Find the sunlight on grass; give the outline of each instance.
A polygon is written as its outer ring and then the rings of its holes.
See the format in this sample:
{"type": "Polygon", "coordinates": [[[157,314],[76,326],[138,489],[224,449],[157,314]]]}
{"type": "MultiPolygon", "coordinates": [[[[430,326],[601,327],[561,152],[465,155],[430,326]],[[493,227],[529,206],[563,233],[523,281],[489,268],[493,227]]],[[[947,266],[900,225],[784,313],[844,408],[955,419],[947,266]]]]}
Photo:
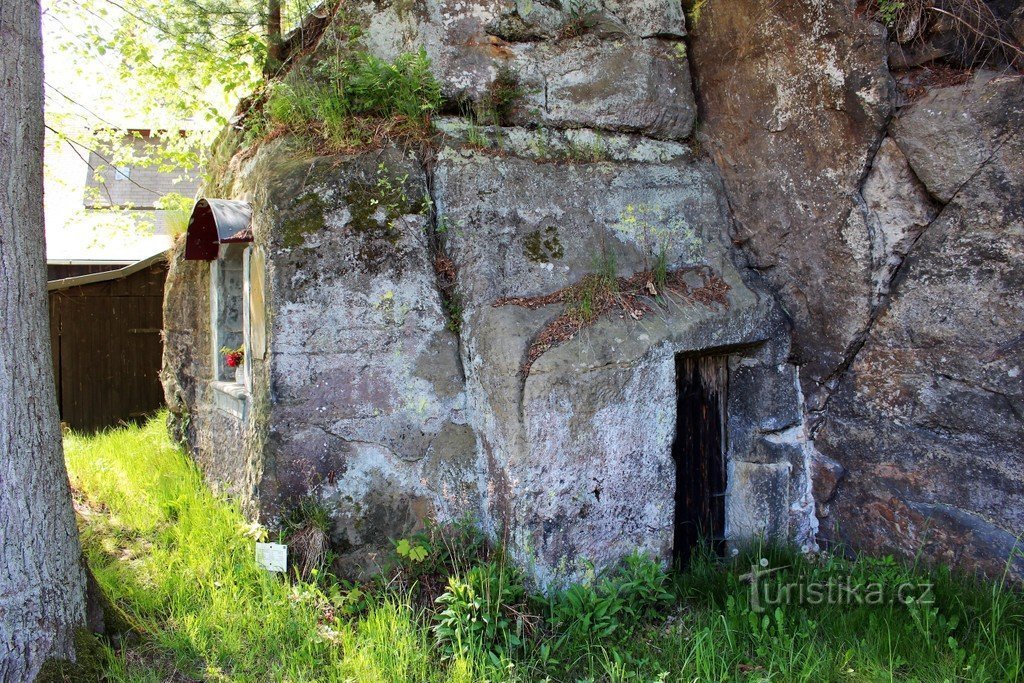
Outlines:
{"type": "MultiPolygon", "coordinates": [[[[427,631],[415,622],[408,606],[386,599],[354,627],[342,627],[337,645],[324,637],[320,622],[325,619],[314,598],[297,591],[282,578],[259,569],[254,562],[253,541],[245,535],[246,522],[237,508],[211,494],[186,456],[168,441],[161,419],[140,428],[119,429],[95,437],[67,436],[66,457],[73,487],[84,500],[83,543],[89,564],[108,597],[155,646],[170,653],[187,675],[214,680],[227,676],[231,680],[387,680],[434,681],[446,678],[430,666],[427,631]],[[342,661],[342,653],[354,653],[342,661]]],[[[140,671],[130,671],[123,658],[111,654],[113,680],[139,680],[140,671]]]]}
{"type": "Polygon", "coordinates": [[[355,681],[359,682],[590,681],[881,681],[885,680],[1022,681],[1022,600],[1016,587],[915,568],[889,558],[802,557],[786,550],[759,549],[728,564],[704,554],[682,575],[670,575],[642,556],[633,556],[619,570],[588,585],[546,597],[525,592],[520,575],[463,529],[457,549],[426,535],[408,540],[389,579],[355,588],[323,573],[310,584],[261,571],[256,565],[247,523],[236,506],[210,492],[187,455],[168,441],[161,417],[142,427],[123,428],[93,437],[67,435],[66,452],[88,562],[101,586],[133,631],[107,647],[107,681],[355,681]],[[745,576],[755,564],[779,569],[763,580],[777,585],[850,579],[857,586],[929,583],[932,600],[925,603],[813,604],[798,601],[756,609],[745,576]]]}

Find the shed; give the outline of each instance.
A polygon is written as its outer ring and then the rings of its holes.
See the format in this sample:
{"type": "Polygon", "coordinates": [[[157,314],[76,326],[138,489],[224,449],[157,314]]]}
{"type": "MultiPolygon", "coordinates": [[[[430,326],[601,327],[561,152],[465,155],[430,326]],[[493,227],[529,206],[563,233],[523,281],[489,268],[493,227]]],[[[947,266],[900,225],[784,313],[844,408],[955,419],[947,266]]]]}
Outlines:
{"type": "Polygon", "coordinates": [[[126,421],[143,419],[163,406],[163,394],[159,378],[162,355],[162,313],[163,289],[167,273],[166,255],[161,253],[120,269],[51,281],[48,285],[52,354],[59,410],[62,422],[77,430],[94,431],[126,421]]]}

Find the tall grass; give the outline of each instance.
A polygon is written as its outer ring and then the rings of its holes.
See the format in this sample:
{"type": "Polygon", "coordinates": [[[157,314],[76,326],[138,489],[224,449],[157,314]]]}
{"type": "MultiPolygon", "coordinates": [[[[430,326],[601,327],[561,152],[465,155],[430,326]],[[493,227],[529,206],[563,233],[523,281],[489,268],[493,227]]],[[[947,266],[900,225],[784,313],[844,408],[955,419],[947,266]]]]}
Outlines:
{"type": "Polygon", "coordinates": [[[442,105],[440,87],[430,72],[430,61],[422,48],[418,52],[399,55],[392,64],[367,53],[358,53],[327,63],[320,69],[318,78],[282,82],[275,85],[266,104],[266,115],[272,127],[277,127],[320,139],[333,149],[353,148],[369,144],[388,134],[424,135],[429,127],[430,115],[442,105]]]}
{"type": "Polygon", "coordinates": [[[431,665],[427,631],[400,596],[382,596],[357,623],[331,619],[332,600],[317,585],[293,583],[257,568],[249,527],[237,507],[209,492],[193,464],[168,439],[161,419],[140,428],[121,428],[94,437],[68,435],[65,445],[69,475],[79,501],[83,544],[88,562],[105,594],[145,638],[145,647],[109,652],[111,681],[134,681],[153,673],[153,668],[176,669],[190,676],[212,680],[253,681],[287,680],[296,681],[444,681],[448,676],[431,665]]]}
{"type": "Polygon", "coordinates": [[[250,527],[234,505],[210,492],[187,457],[168,440],[160,418],[143,427],[120,428],[94,437],[67,435],[65,456],[76,495],[86,557],[102,588],[138,634],[106,647],[108,681],[162,681],[166,680],[435,682],[446,681],[728,681],[1018,681],[1024,679],[1024,604],[1016,587],[917,567],[888,558],[804,557],[781,549],[756,549],[729,563],[700,552],[685,573],[668,575],[644,557],[632,557],[619,572],[547,597],[525,594],[517,572],[502,570],[501,553],[481,549],[470,534],[451,547],[424,536],[402,546],[424,547],[429,555],[406,553],[403,579],[355,588],[322,574],[309,583],[263,572],[255,565],[250,527]],[[761,581],[775,586],[832,581],[862,587],[930,584],[928,601],[912,602],[812,604],[803,599],[758,607],[751,599],[749,577],[754,566],[768,572],[761,581]]]}

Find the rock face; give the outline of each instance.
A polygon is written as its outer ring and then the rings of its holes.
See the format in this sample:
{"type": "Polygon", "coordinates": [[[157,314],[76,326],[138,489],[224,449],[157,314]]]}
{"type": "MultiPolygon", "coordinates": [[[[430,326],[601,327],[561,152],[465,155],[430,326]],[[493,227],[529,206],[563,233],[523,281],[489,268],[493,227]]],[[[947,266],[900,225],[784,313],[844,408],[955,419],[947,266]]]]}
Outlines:
{"type": "Polygon", "coordinates": [[[1024,465],[1024,391],[1021,380],[1023,303],[1017,294],[1024,286],[1024,138],[1024,78],[981,75],[964,86],[939,89],[903,110],[892,128],[893,138],[928,191],[946,204],[925,228],[896,279],[890,300],[830,402],[818,443],[849,470],[833,507],[841,534],[866,547],[898,550],[909,555],[921,548],[930,557],[1000,572],[1024,524],[1024,489],[1020,480],[1024,465]]]}
{"type": "Polygon", "coordinates": [[[556,163],[520,158],[514,142],[506,142],[502,157],[453,145],[441,150],[434,175],[438,210],[446,222],[446,247],[460,273],[459,290],[464,304],[463,351],[470,415],[488,465],[490,519],[504,530],[511,549],[545,585],[583,574],[586,561],[602,567],[637,549],[659,556],[671,555],[676,472],[671,453],[676,434],[676,355],[686,353],[714,354],[745,347],[751,351],[733,355],[739,385],[755,374],[762,391],[774,391],[782,401],[765,404],[737,400],[729,404],[730,460],[735,468],[728,520],[735,538],[790,538],[789,481],[805,474],[802,450],[762,447],[764,441],[799,422],[793,371],[776,369],[783,359],[760,347],[774,335],[780,342],[786,336],[774,302],[749,290],[731,264],[721,238],[729,223],[718,176],[707,162],[694,159],[686,147],[652,144],[649,155],[660,160],[639,162],[556,163]],[[707,266],[728,284],[725,304],[708,306],[671,296],[638,322],[621,311],[539,357],[524,378],[523,360],[544,323],[560,313],[560,303],[532,310],[513,305],[495,306],[503,299],[544,295],[571,286],[593,270],[595,254],[611,254],[621,276],[647,269],[661,243],[675,267],[707,266]],[[533,248],[541,236],[543,250],[533,248]]]}
{"type": "Polygon", "coordinates": [[[763,274],[793,320],[794,360],[800,364],[804,390],[813,409],[825,399],[823,389],[867,328],[871,314],[872,247],[866,207],[860,196],[860,185],[879,144],[891,109],[891,79],[885,66],[884,28],[854,17],[854,2],[768,2],[764,0],[706,3],[695,30],[691,50],[704,122],[701,130],[725,180],[737,223],[733,240],[744,250],[750,267],[763,274]]]}
{"type": "MultiPolygon", "coordinates": [[[[566,5],[534,3],[455,2],[451,0],[426,0],[422,7],[408,8],[397,2],[382,9],[378,3],[363,5],[352,14],[364,29],[363,40],[371,51],[387,59],[425,46],[446,96],[476,100],[486,93],[503,69],[518,77],[523,95],[514,123],[567,128],[595,127],[613,131],[642,133],[658,138],[683,140],[691,133],[696,115],[684,38],[686,32],[680,3],[667,0],[566,5]]],[[[345,28],[338,26],[339,35],[325,41],[321,52],[329,56],[335,40],[343,41],[345,28]]]]}
{"type": "MultiPolygon", "coordinates": [[[[167,281],[164,384],[175,427],[211,480],[242,499],[250,512],[272,526],[309,498],[328,509],[340,570],[365,576],[385,563],[391,539],[409,536],[429,521],[472,517],[544,586],[561,586],[639,549],[668,561],[678,549],[678,492],[695,474],[678,466],[683,367],[715,368],[727,485],[721,533],[734,547],[761,536],[811,549],[824,540],[1000,571],[1024,525],[1021,264],[1024,200],[1024,79],[981,73],[964,85],[933,89],[900,109],[886,61],[886,31],[847,2],[741,0],[705,3],[687,31],[680,4],[655,0],[577,5],[430,1],[351,6],[363,48],[385,59],[424,46],[452,110],[478,107],[510,73],[519,97],[494,127],[445,116],[429,153],[389,148],[319,158],[287,136],[238,153],[211,188],[254,208],[246,324],[266,333],[265,353],[251,353],[244,385],[213,381],[220,266],[175,258],[167,281]],[[657,263],[670,273],[655,284],[657,263]]],[[[354,32],[339,21],[296,69],[313,69],[354,32]]]]}
{"type": "Polygon", "coordinates": [[[214,399],[225,388],[201,378],[209,364],[189,357],[210,318],[202,300],[190,300],[186,282],[210,285],[204,266],[179,261],[168,294],[168,335],[166,385],[178,413],[190,412],[188,441],[209,475],[242,496],[269,525],[309,497],[331,510],[340,570],[363,576],[384,563],[390,540],[411,534],[428,521],[471,516],[508,547],[542,586],[562,585],[639,549],[668,560],[673,553],[678,473],[672,450],[676,440],[677,358],[685,354],[723,358],[732,384],[725,407],[730,485],[723,534],[738,544],[762,535],[813,544],[813,513],[795,369],[785,363],[789,340],[774,298],[749,287],[732,264],[724,238],[730,220],[720,179],[712,165],[681,144],[593,131],[555,132],[508,128],[487,131],[502,140],[501,152],[467,144],[470,128],[454,120],[438,122],[447,135],[429,169],[392,149],[351,156],[308,158],[286,140],[265,145],[250,159],[237,158],[223,185],[231,196],[248,198],[254,209],[254,243],[266,257],[267,356],[254,360],[246,412],[227,416],[214,399]],[[525,364],[531,347],[567,303],[526,306],[501,302],[563,292],[605,267],[625,281],[649,270],[660,254],[679,284],[609,314],[525,364]],[[454,291],[446,291],[437,272],[445,266],[456,272],[454,291]],[[237,432],[228,438],[215,427],[233,419],[237,432]],[[582,149],[601,160],[576,161],[582,149]]]}

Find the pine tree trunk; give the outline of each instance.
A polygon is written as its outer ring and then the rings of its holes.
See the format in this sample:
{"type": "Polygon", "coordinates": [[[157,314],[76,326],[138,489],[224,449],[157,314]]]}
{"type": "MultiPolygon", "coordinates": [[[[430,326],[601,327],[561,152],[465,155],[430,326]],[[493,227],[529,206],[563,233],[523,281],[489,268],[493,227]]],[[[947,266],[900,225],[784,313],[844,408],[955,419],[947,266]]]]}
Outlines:
{"type": "Polygon", "coordinates": [[[85,621],[85,576],[62,450],[50,353],[43,222],[43,108],[41,22],[38,0],[3,0],[0,15],[0,682],[31,681],[47,658],[73,658],[73,634],[85,621]]]}
{"type": "Polygon", "coordinates": [[[282,13],[281,0],[268,0],[267,25],[267,57],[264,67],[264,75],[269,78],[274,76],[281,67],[283,62],[282,43],[282,13]]]}

